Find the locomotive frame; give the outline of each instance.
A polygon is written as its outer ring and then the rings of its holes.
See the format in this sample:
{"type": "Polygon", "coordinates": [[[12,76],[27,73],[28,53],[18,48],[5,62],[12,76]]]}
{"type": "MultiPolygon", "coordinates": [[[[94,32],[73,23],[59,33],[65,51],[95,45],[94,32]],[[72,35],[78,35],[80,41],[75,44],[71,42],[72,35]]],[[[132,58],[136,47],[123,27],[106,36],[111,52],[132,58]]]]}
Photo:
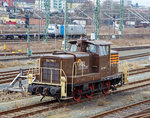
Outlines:
{"type": "Polygon", "coordinates": [[[84,94],[87,98],[91,98],[95,92],[97,92],[101,91],[105,94],[109,94],[108,93],[110,89],[115,90],[117,86],[122,86],[124,82],[124,74],[118,72],[118,67],[119,57],[117,52],[112,52],[110,51],[110,47],[111,43],[102,41],[100,41],[76,40],[78,41],[70,41],[70,47],[69,52],[53,52],[53,53],[46,56],[41,57],[40,62],[40,68],[38,68],[38,73],[34,73],[36,70],[33,69],[32,74],[28,77],[30,81],[28,89],[29,93],[30,91],[33,95],[37,94],[41,94],[44,98],[46,96],[50,96],[54,97],[58,99],[64,100],[72,98],[76,101],[79,101],[84,94]],[[33,78],[36,78],[36,81],[31,82],[33,78]]]}

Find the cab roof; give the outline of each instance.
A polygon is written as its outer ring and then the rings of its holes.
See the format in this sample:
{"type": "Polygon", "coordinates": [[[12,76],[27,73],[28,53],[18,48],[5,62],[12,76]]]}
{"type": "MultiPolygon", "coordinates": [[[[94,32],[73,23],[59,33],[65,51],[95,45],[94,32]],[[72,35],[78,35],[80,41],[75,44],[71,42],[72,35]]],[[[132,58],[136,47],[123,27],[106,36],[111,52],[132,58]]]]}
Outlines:
{"type": "MultiPolygon", "coordinates": [[[[99,40],[92,40],[94,41],[90,40],[84,40],[85,43],[88,43],[96,45],[111,45],[112,43],[107,41],[99,40]]],[[[69,41],[69,43],[77,43],[77,40],[71,40],[73,41],[69,41]]]]}

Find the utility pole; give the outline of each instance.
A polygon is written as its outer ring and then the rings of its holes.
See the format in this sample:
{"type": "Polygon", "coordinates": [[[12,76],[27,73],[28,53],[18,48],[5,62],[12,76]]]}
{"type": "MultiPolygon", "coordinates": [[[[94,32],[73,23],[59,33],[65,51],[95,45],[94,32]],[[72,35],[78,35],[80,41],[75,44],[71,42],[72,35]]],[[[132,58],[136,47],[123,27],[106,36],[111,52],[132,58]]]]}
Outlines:
{"type": "Polygon", "coordinates": [[[47,42],[48,40],[48,26],[50,22],[50,0],[44,0],[45,13],[45,17],[44,30],[44,36],[45,34],[44,41],[47,42]]]}
{"type": "Polygon", "coordinates": [[[64,15],[64,52],[66,52],[67,44],[68,41],[67,40],[68,36],[67,38],[67,32],[68,28],[67,30],[68,26],[68,19],[67,21],[68,15],[68,0],[65,0],[65,4],[64,15]]]}
{"type": "Polygon", "coordinates": [[[119,30],[119,38],[122,39],[123,31],[123,25],[124,11],[124,0],[120,0],[120,17],[119,30]]]}
{"type": "Polygon", "coordinates": [[[100,0],[96,0],[95,9],[94,19],[95,21],[95,39],[98,40],[99,38],[99,34],[100,20],[100,0]]]}

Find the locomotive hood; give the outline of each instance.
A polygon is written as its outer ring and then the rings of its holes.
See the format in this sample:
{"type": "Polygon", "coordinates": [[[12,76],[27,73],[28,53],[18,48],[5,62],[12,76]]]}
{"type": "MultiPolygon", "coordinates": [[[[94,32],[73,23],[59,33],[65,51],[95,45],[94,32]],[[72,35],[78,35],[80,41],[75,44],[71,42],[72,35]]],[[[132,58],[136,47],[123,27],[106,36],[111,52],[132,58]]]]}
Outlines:
{"type": "Polygon", "coordinates": [[[90,53],[84,52],[53,52],[53,53],[46,56],[41,57],[40,65],[43,69],[43,67],[50,68],[56,68],[63,69],[63,70],[67,76],[71,76],[75,65],[76,67],[77,65],[78,74],[81,74],[82,72],[87,73],[89,73],[90,69],[90,53]]]}
{"type": "Polygon", "coordinates": [[[85,52],[78,52],[72,53],[74,52],[54,52],[51,54],[49,54],[45,56],[41,57],[42,58],[47,58],[51,59],[49,58],[54,59],[66,59],[75,58],[88,57],[89,55],[89,53],[85,52]]]}

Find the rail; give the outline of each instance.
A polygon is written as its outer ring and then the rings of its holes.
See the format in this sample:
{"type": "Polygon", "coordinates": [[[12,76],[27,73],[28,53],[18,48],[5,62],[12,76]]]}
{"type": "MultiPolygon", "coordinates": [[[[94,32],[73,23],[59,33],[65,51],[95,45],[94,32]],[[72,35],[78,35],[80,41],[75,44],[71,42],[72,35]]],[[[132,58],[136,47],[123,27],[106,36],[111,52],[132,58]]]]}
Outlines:
{"type": "Polygon", "coordinates": [[[109,114],[113,114],[112,113],[120,111],[128,108],[142,104],[149,102],[150,102],[150,99],[145,99],[147,100],[143,100],[132,104],[128,105],[118,108],[108,111],[107,111],[103,113],[101,113],[91,117],[89,118],[94,118],[103,117],[109,114]]]}
{"type": "MultiPolygon", "coordinates": [[[[47,102],[35,104],[27,106],[25,106],[18,108],[13,109],[5,111],[1,111],[0,113],[0,117],[6,117],[4,116],[8,117],[8,116],[20,118],[23,117],[27,117],[40,113],[50,110],[54,110],[60,108],[64,108],[62,107],[66,106],[64,107],[78,104],[75,102],[71,102],[71,101],[64,102],[60,104],[54,104],[58,102],[57,100],[52,100],[47,102]],[[50,107],[48,106],[45,105],[50,105],[50,107]],[[39,107],[43,106],[42,107],[42,108],[39,107]],[[37,108],[38,106],[38,110],[37,108]]],[[[97,94],[90,99],[89,98],[83,99],[80,101],[78,103],[84,103],[90,101],[92,98],[92,100],[99,99],[101,94],[99,93],[97,94]]],[[[116,94],[122,92],[129,91],[133,89],[142,88],[140,87],[150,86],[146,84],[145,86],[143,83],[143,86],[133,87],[129,88],[131,89],[126,89],[126,88],[123,90],[121,90],[117,92],[113,92],[113,94],[116,94]]],[[[105,115],[104,113],[103,117],[105,115]]],[[[118,111],[117,109],[116,111],[118,111]]]]}
{"type": "MultiPolygon", "coordinates": [[[[28,35],[24,33],[26,32],[20,32],[22,33],[17,32],[19,33],[11,32],[9,35],[9,32],[5,32],[5,34],[0,34],[0,37],[2,37],[6,39],[7,37],[11,39],[11,40],[14,39],[16,38],[14,37],[18,37],[20,40],[20,37],[26,39],[27,36],[28,35]]],[[[150,34],[147,33],[143,34],[145,33],[141,34],[125,34],[124,33],[123,38],[129,38],[127,39],[132,38],[137,38],[150,37],[150,34]]],[[[112,34],[108,35],[99,35],[99,38],[102,39],[108,39],[108,37],[111,37],[112,39],[112,34]]],[[[33,33],[31,34],[30,35],[32,39],[30,40],[33,40],[35,36],[36,38],[38,35],[38,33],[33,33]]],[[[119,36],[121,35],[116,35],[116,39],[119,39],[119,36]]],[[[43,37],[44,35],[45,34],[41,33],[40,36],[43,37]]],[[[87,34],[87,38],[90,38],[89,34],[88,36],[87,34]]],[[[51,36],[49,36],[49,38],[54,38],[51,36]]]]}
{"type": "MultiPolygon", "coordinates": [[[[0,72],[0,84],[8,83],[12,81],[17,75],[18,73],[19,75],[19,70],[11,70],[13,71],[8,71],[0,72]]],[[[148,64],[148,66],[136,69],[128,70],[128,76],[130,76],[138,74],[147,73],[145,72],[150,72],[150,67],[148,64]]],[[[27,74],[32,73],[32,68],[27,68],[29,69],[23,69],[24,71],[23,70],[24,75],[29,75],[27,74]]],[[[76,71],[72,70],[72,76],[74,73],[73,72],[75,72],[76,71]]],[[[76,73],[73,77],[72,80],[75,76],[76,75],[77,75],[76,73]]],[[[72,69],[78,69],[76,68],[78,67],[74,68],[72,69]]],[[[76,66],[78,65],[73,65],[76,66]]]]}

